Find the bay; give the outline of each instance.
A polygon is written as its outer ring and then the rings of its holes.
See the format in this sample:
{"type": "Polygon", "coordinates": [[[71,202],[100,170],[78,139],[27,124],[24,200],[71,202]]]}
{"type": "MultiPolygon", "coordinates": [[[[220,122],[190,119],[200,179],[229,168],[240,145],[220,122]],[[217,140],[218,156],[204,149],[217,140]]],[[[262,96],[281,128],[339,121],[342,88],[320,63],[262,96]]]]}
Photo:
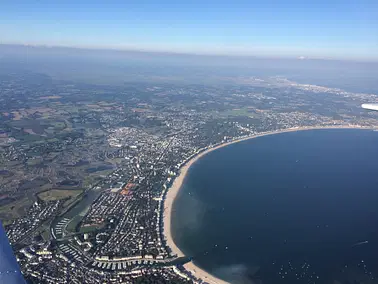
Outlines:
{"type": "Polygon", "coordinates": [[[197,161],[190,169],[174,204],[175,214],[172,218],[172,229],[174,240],[184,253],[194,258],[194,263],[216,276],[234,283],[329,283],[351,281],[364,281],[368,283],[375,283],[378,272],[378,236],[378,132],[368,130],[328,129],[291,132],[265,136],[230,145],[209,153],[197,161]]]}

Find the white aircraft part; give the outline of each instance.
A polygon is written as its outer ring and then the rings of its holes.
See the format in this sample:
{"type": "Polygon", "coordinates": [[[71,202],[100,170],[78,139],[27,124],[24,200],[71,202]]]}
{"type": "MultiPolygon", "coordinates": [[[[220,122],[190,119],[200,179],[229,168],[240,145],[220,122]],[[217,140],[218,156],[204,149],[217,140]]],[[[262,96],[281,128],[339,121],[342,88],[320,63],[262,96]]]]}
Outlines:
{"type": "Polygon", "coordinates": [[[361,107],[365,109],[371,110],[378,111],[378,104],[362,104],[361,107]]]}

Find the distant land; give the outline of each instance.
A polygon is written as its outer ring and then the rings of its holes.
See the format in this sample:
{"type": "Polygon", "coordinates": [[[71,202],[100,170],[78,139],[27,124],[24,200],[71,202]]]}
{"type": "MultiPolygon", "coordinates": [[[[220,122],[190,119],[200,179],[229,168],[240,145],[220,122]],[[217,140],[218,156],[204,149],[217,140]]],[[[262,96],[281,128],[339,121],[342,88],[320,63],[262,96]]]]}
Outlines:
{"type": "Polygon", "coordinates": [[[162,82],[196,84],[208,84],[212,83],[225,84],[233,84],[238,77],[256,77],[283,76],[301,83],[343,88],[352,91],[370,92],[378,89],[378,62],[350,61],[319,59],[278,58],[260,57],[205,55],[159,52],[150,52],[130,50],[120,50],[92,49],[65,47],[0,44],[0,73],[19,69],[47,74],[56,79],[72,80],[81,82],[101,84],[123,84],[127,82],[162,82]]]}

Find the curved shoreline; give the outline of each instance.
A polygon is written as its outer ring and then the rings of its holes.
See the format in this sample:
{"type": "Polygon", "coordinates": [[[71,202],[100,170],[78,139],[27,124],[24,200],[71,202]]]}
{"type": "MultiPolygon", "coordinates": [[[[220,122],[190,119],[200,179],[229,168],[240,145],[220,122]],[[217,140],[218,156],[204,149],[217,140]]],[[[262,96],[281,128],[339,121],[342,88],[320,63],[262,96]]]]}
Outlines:
{"type": "MultiPolygon", "coordinates": [[[[216,146],[203,149],[184,164],[179,170],[179,174],[175,179],[171,187],[168,189],[164,203],[164,212],[163,216],[164,220],[164,233],[167,244],[171,249],[173,253],[180,257],[185,256],[185,255],[174,242],[171,230],[171,219],[173,211],[173,205],[175,200],[189,170],[192,165],[197,162],[200,158],[213,151],[229,145],[247,140],[264,136],[277,134],[291,132],[310,130],[335,129],[355,129],[374,130],[377,128],[350,125],[346,126],[326,126],[304,127],[299,127],[284,129],[276,131],[272,131],[264,132],[253,135],[240,138],[227,142],[216,145],[216,146]]],[[[195,277],[211,284],[227,284],[229,283],[214,276],[197,266],[191,261],[183,266],[195,277]]]]}

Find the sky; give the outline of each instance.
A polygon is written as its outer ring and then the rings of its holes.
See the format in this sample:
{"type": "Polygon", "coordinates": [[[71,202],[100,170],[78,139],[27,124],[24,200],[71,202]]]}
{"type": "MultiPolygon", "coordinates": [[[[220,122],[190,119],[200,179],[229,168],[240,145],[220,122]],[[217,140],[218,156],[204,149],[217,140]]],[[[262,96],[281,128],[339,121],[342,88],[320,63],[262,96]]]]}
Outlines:
{"type": "Polygon", "coordinates": [[[23,44],[135,50],[204,54],[282,57],[303,57],[317,58],[378,60],[378,0],[126,0],[122,1],[74,0],[51,1],[39,0],[0,0],[0,44],[23,44]]]}

